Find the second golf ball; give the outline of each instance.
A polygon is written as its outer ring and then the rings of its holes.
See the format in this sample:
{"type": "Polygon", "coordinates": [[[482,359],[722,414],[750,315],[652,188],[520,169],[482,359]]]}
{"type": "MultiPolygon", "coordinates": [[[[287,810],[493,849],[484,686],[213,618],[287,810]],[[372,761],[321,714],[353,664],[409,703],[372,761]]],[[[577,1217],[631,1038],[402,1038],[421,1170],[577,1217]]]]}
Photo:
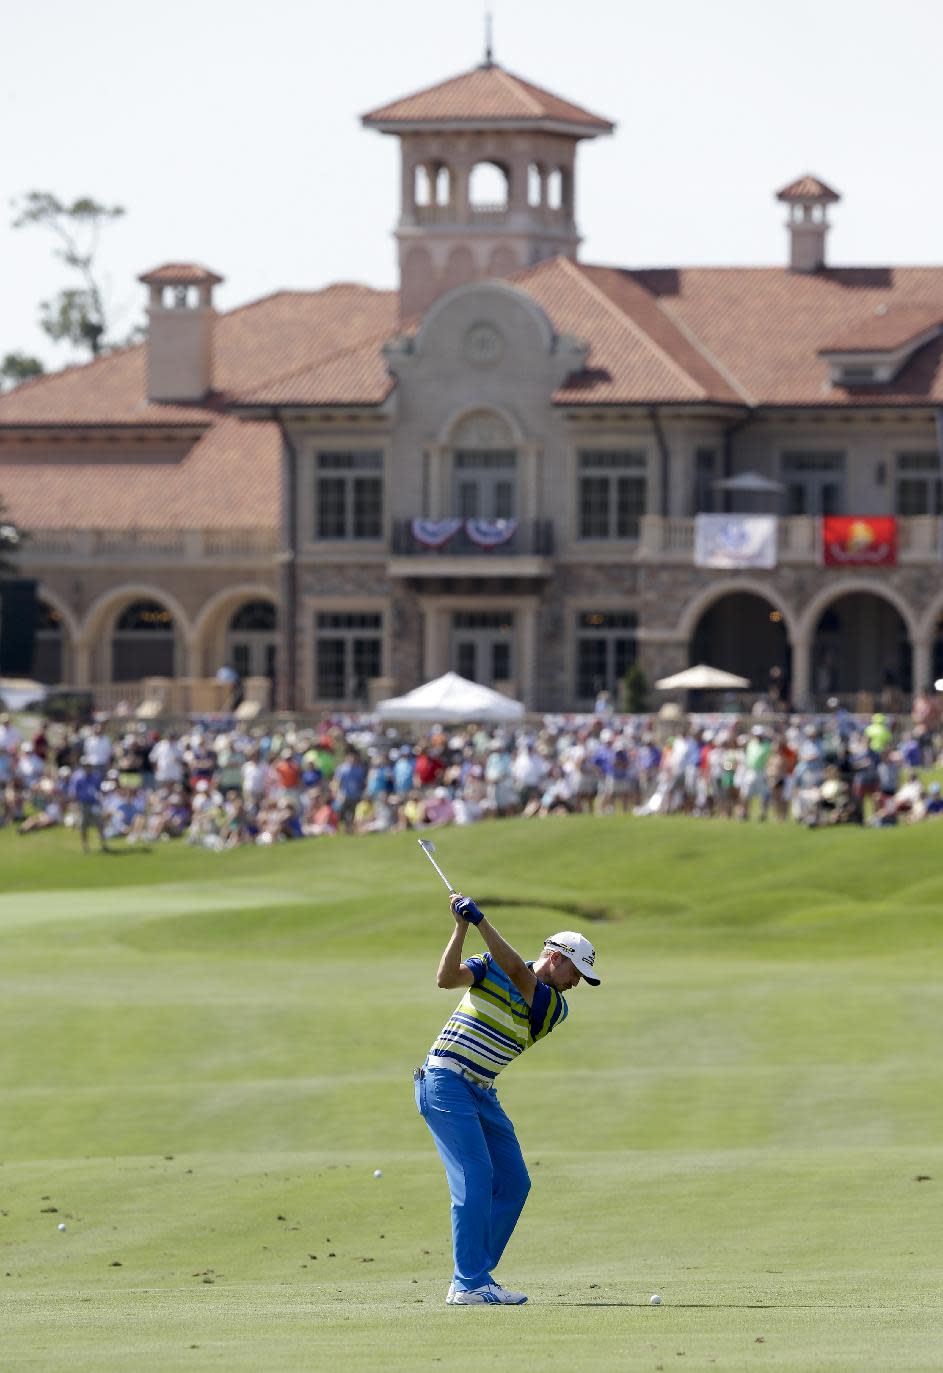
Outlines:
{"type": "Polygon", "coordinates": [[[662,1301],[661,1297],[657,1294],[653,1294],[650,1298],[650,1304],[654,1306],[660,1305],[662,1301]]]}

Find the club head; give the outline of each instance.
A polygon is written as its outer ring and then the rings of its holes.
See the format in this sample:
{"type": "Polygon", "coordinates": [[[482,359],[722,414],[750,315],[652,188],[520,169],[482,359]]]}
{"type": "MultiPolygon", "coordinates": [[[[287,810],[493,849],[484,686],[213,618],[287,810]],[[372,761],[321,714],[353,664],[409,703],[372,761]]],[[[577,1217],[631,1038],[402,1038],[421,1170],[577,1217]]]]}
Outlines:
{"type": "Polygon", "coordinates": [[[418,842],[421,848],[427,853],[432,854],[436,852],[436,846],[431,840],[423,839],[419,839],[418,842]]]}

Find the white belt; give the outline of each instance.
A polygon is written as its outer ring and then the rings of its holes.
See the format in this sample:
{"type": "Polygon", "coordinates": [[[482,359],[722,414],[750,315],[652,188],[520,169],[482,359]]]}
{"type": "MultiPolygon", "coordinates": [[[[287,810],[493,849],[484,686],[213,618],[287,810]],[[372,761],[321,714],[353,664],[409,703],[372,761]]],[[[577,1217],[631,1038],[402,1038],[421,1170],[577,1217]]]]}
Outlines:
{"type": "Polygon", "coordinates": [[[486,1090],[495,1090],[494,1084],[479,1078],[469,1070],[450,1059],[429,1055],[424,1066],[443,1069],[456,1073],[477,1086],[486,1090]]]}

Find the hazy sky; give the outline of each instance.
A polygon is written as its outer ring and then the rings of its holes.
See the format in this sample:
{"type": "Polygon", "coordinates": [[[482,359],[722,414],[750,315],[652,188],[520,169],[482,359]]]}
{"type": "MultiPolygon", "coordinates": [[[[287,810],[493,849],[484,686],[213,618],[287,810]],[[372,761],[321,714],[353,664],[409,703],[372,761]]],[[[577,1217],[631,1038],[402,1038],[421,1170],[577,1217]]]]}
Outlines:
{"type": "MultiPolygon", "coordinates": [[[[361,112],[470,68],[482,58],[484,0],[160,0],[32,0],[31,4],[0,0],[3,52],[0,62],[0,351],[34,351],[54,368],[69,361],[68,350],[48,343],[36,324],[37,302],[70,282],[40,229],[11,231],[9,200],[32,188],[123,204],[128,216],[107,231],[102,248],[111,298],[125,328],[141,316],[145,292],[136,275],[167,260],[201,261],[227,278],[216,299],[223,310],[281,288],[308,289],[351,278],[385,288],[395,285],[392,231],[398,211],[397,141],[360,128],[361,112]]],[[[833,215],[829,260],[848,264],[943,262],[943,179],[940,175],[940,52],[943,45],[943,6],[935,0],[668,0],[647,4],[626,0],[492,0],[496,56],[505,67],[618,122],[616,134],[582,146],[578,160],[577,213],[586,261],[636,265],[780,263],[786,259],[784,212],[772,193],[805,171],[815,172],[844,194],[833,215]]]]}

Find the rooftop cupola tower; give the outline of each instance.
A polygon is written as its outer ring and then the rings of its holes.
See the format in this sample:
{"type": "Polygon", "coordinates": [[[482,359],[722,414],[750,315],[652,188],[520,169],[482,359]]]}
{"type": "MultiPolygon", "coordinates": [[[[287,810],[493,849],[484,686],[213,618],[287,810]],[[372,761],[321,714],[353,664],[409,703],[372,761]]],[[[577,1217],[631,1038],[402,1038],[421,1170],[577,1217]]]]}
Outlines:
{"type": "Polygon", "coordinates": [[[810,174],[806,174],[777,193],[777,199],[789,206],[789,218],[787,222],[790,238],[790,270],[812,274],[826,266],[826,242],[828,230],[827,206],[839,202],[841,196],[826,184],[810,174]]]}
{"type": "Polygon", "coordinates": [[[575,219],[575,159],[578,142],[612,132],[615,125],[506,71],[491,58],[490,44],[482,64],[466,73],[363,115],[364,126],[399,137],[402,151],[401,213],[396,233],[399,254],[401,314],[408,316],[424,311],[433,300],[451,288],[472,281],[507,276],[524,267],[560,254],[575,259],[579,240],[575,219]]]}

